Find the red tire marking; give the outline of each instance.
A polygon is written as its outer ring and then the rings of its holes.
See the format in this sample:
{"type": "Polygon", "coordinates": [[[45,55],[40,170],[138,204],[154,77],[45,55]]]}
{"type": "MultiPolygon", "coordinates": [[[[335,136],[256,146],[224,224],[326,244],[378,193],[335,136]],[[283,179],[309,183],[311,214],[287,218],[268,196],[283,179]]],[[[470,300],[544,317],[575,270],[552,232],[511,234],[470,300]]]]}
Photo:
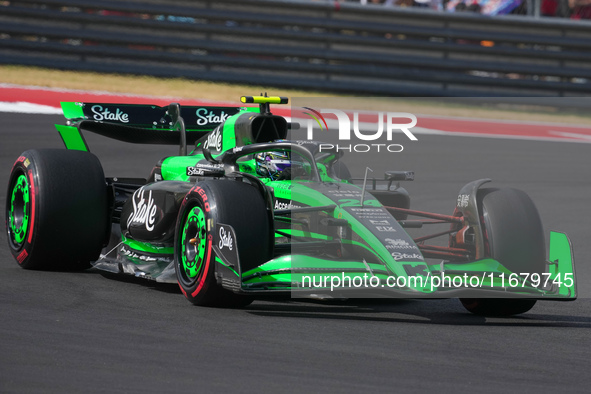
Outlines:
{"type": "Polygon", "coordinates": [[[190,192],[194,192],[193,191],[197,193],[202,197],[204,204],[204,208],[206,212],[210,212],[210,207],[206,193],[201,187],[197,186],[193,187],[190,192]]]}
{"type": "Polygon", "coordinates": [[[16,166],[18,164],[24,162],[26,158],[24,156],[20,156],[13,164],[11,171],[12,172],[16,166]]]}
{"type": "Polygon", "coordinates": [[[28,253],[26,249],[24,249],[17,257],[17,261],[20,265],[28,255],[28,253]]]}
{"type": "Polygon", "coordinates": [[[33,176],[32,171],[28,171],[30,187],[31,189],[31,202],[32,200],[31,207],[31,220],[29,226],[29,232],[28,243],[31,244],[32,237],[34,225],[35,215],[35,190],[33,176]]]}
{"type": "Polygon", "coordinates": [[[190,296],[194,297],[199,293],[203,286],[204,286],[210,264],[211,251],[212,245],[212,235],[210,234],[209,233],[208,238],[207,254],[206,261],[207,263],[200,281],[196,289],[190,296]]]}
{"type": "Polygon", "coordinates": [[[181,288],[181,291],[186,298],[187,296],[187,294],[183,288],[180,282],[178,281],[176,282],[178,283],[180,290],[181,288]]]}

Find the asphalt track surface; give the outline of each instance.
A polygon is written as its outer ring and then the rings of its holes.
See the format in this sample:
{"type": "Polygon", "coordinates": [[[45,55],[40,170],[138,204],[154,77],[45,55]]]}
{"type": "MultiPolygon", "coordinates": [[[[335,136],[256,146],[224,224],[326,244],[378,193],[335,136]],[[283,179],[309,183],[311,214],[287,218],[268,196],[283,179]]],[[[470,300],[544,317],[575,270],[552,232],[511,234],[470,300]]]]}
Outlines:
{"type": "MultiPolygon", "coordinates": [[[[405,142],[405,152],[384,157],[353,155],[347,161],[356,176],[369,164],[378,174],[387,169],[416,170],[416,181],[406,186],[413,197],[412,207],[446,213],[451,211],[460,187],[471,180],[490,176],[497,186],[519,187],[529,193],[538,206],[546,229],[565,230],[571,237],[575,250],[580,298],[573,302],[539,302],[530,313],[511,318],[482,318],[466,313],[457,300],[402,300],[317,303],[294,301],[258,301],[242,311],[193,307],[174,286],[155,286],[140,282],[108,279],[91,270],[80,273],[26,271],[18,267],[7,248],[4,234],[0,242],[0,392],[85,392],[127,392],[131,393],[194,392],[329,392],[387,391],[392,392],[503,392],[507,391],[540,392],[588,392],[590,383],[591,311],[588,258],[591,252],[589,225],[591,186],[589,175],[589,144],[529,141],[424,135],[416,143],[405,142]]],[[[31,148],[61,147],[61,142],[51,124],[62,121],[61,116],[8,114],[0,113],[0,186],[5,187],[12,163],[22,151],[31,148]]],[[[162,156],[175,154],[174,147],[138,146],[111,141],[101,137],[86,136],[92,150],[102,160],[107,176],[147,176],[152,165],[162,156]]],[[[5,207],[5,191],[1,191],[0,206],[5,207]]]]}

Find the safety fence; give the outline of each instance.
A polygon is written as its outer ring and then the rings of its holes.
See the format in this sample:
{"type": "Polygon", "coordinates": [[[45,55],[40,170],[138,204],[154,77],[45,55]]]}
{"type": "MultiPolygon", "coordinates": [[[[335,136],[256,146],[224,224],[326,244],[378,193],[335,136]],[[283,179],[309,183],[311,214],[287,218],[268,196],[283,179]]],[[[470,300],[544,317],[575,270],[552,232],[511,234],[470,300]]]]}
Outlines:
{"type": "Polygon", "coordinates": [[[332,1],[264,0],[189,1],[141,0],[108,1],[74,0],[19,1],[0,2],[0,64],[17,64],[65,69],[160,76],[368,95],[413,96],[575,96],[591,94],[591,23],[553,18],[531,18],[520,16],[496,16],[446,13],[427,10],[387,8],[332,1]]]}

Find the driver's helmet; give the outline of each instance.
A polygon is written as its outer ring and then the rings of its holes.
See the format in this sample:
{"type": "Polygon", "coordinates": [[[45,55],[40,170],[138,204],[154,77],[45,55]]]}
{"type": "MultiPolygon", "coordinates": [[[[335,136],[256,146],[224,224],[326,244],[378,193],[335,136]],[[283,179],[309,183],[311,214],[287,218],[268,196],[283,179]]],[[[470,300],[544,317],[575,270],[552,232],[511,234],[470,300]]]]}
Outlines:
{"type": "Polygon", "coordinates": [[[274,151],[270,152],[260,152],[255,155],[256,173],[261,176],[270,178],[271,180],[286,179],[290,179],[291,161],[291,153],[288,151],[274,151]]]}

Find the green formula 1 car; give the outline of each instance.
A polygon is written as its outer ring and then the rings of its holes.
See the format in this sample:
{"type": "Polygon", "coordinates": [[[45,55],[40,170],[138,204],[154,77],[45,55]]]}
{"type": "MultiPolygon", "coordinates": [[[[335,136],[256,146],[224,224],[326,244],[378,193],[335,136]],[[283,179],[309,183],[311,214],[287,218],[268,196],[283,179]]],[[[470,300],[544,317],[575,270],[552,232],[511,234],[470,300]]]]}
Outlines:
{"type": "Polygon", "coordinates": [[[533,203],[523,191],[482,187],[489,179],[470,182],[460,190],[452,215],[410,210],[410,197],[399,181],[413,180],[413,172],[387,171],[383,179],[352,179],[337,150],[322,148],[321,142],[287,140],[298,125],[270,112],[270,104],[287,104],[285,97],[242,97],[242,103],[255,103],[258,107],[194,107],[83,103],[62,103],[68,125],[56,125],[67,150],[26,150],[13,165],[7,192],[6,221],[9,249],[24,269],[96,269],[164,282],[177,282],[186,298],[198,305],[235,307],[246,305],[256,298],[278,296],[329,298],[371,297],[458,298],[470,312],[485,315],[509,315],[527,312],[537,300],[575,300],[576,284],[572,250],[566,234],[551,232],[548,259],[541,221],[533,203]],[[179,155],[160,159],[148,178],[105,178],[99,159],[88,151],[82,130],[133,143],[179,144],[179,155]],[[420,229],[443,224],[444,230],[424,235],[420,229]],[[63,235],[68,234],[68,244],[62,243],[63,235]]]}

